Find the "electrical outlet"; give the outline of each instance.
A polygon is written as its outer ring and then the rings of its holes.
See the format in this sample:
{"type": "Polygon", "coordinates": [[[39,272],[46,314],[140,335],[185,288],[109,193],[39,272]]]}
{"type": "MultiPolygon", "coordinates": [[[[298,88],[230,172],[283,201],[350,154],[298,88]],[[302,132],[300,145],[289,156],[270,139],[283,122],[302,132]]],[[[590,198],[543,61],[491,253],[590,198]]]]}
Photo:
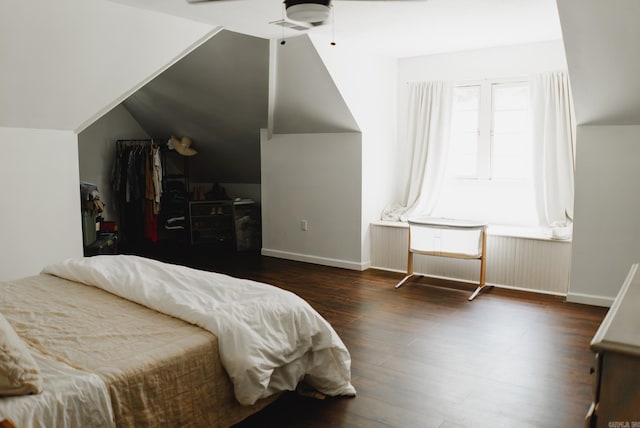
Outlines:
{"type": "Polygon", "coordinates": [[[307,220],[301,220],[300,223],[300,227],[302,231],[307,231],[308,229],[308,224],[307,220]]]}

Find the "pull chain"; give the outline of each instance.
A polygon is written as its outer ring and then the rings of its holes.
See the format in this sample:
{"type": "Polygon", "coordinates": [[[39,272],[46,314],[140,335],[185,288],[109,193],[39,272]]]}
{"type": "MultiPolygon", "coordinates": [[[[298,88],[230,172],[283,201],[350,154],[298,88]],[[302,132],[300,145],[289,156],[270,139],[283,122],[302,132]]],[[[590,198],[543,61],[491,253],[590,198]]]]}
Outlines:
{"type": "Polygon", "coordinates": [[[335,14],[334,5],[332,4],[330,5],[331,9],[331,28],[332,36],[331,38],[332,40],[330,44],[332,46],[336,46],[335,37],[335,14]]]}
{"type": "Polygon", "coordinates": [[[285,13],[286,5],[284,1],[283,0],[282,7],[282,39],[280,43],[281,45],[285,45],[286,44],[285,37],[285,13]]]}

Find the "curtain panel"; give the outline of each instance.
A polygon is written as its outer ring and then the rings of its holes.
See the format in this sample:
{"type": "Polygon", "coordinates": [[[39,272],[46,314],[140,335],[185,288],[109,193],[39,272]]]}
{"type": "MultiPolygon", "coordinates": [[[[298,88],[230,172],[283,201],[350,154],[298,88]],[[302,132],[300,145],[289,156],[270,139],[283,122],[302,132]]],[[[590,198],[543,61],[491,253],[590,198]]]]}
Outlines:
{"type": "Polygon", "coordinates": [[[409,101],[408,128],[407,137],[409,141],[412,155],[408,178],[408,186],[402,205],[383,212],[383,219],[406,221],[408,217],[416,216],[429,215],[434,209],[444,179],[449,137],[453,86],[450,82],[439,81],[409,83],[409,101]]]}
{"type": "Polygon", "coordinates": [[[533,178],[539,222],[540,226],[551,229],[553,239],[567,239],[571,237],[573,213],[575,157],[575,120],[569,78],[567,72],[551,72],[530,76],[532,120],[532,132],[534,152],[534,171],[533,178]]]}

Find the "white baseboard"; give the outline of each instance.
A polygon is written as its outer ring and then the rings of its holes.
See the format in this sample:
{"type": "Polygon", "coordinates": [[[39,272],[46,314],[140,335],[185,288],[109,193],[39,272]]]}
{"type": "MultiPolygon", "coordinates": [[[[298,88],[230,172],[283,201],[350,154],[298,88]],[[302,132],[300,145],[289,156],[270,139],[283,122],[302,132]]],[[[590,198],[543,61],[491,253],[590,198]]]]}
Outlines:
{"type": "Polygon", "coordinates": [[[288,252],[263,248],[262,247],[261,254],[267,256],[315,264],[361,271],[368,269],[370,266],[370,261],[366,262],[356,262],[322,257],[297,253],[288,252]]]}
{"type": "Polygon", "coordinates": [[[569,292],[566,299],[568,302],[586,304],[590,305],[607,307],[611,307],[615,298],[608,297],[602,296],[585,294],[581,293],[575,293],[569,292]]]}

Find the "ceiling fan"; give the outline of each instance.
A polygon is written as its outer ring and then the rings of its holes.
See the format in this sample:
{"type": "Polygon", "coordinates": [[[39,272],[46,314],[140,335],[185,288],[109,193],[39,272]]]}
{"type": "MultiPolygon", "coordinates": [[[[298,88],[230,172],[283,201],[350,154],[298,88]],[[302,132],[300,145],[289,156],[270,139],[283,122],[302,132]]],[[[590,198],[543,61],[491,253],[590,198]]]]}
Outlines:
{"type": "Polygon", "coordinates": [[[284,0],[285,9],[287,17],[291,20],[301,22],[312,24],[319,24],[326,21],[330,14],[331,0],[284,0]]]}
{"type": "MultiPolygon", "coordinates": [[[[330,16],[332,1],[360,1],[364,2],[368,1],[385,2],[425,1],[428,0],[283,0],[286,16],[290,20],[306,24],[310,26],[316,26],[324,24],[330,16]]],[[[186,0],[190,3],[199,3],[211,1],[221,1],[219,0],[186,0]]]]}
{"type": "MultiPolygon", "coordinates": [[[[284,0],[287,18],[294,21],[302,22],[314,25],[320,25],[326,21],[330,14],[332,0],[284,0]]],[[[426,0],[346,0],[349,1],[385,1],[389,2],[398,1],[428,1],[426,0]]]]}

